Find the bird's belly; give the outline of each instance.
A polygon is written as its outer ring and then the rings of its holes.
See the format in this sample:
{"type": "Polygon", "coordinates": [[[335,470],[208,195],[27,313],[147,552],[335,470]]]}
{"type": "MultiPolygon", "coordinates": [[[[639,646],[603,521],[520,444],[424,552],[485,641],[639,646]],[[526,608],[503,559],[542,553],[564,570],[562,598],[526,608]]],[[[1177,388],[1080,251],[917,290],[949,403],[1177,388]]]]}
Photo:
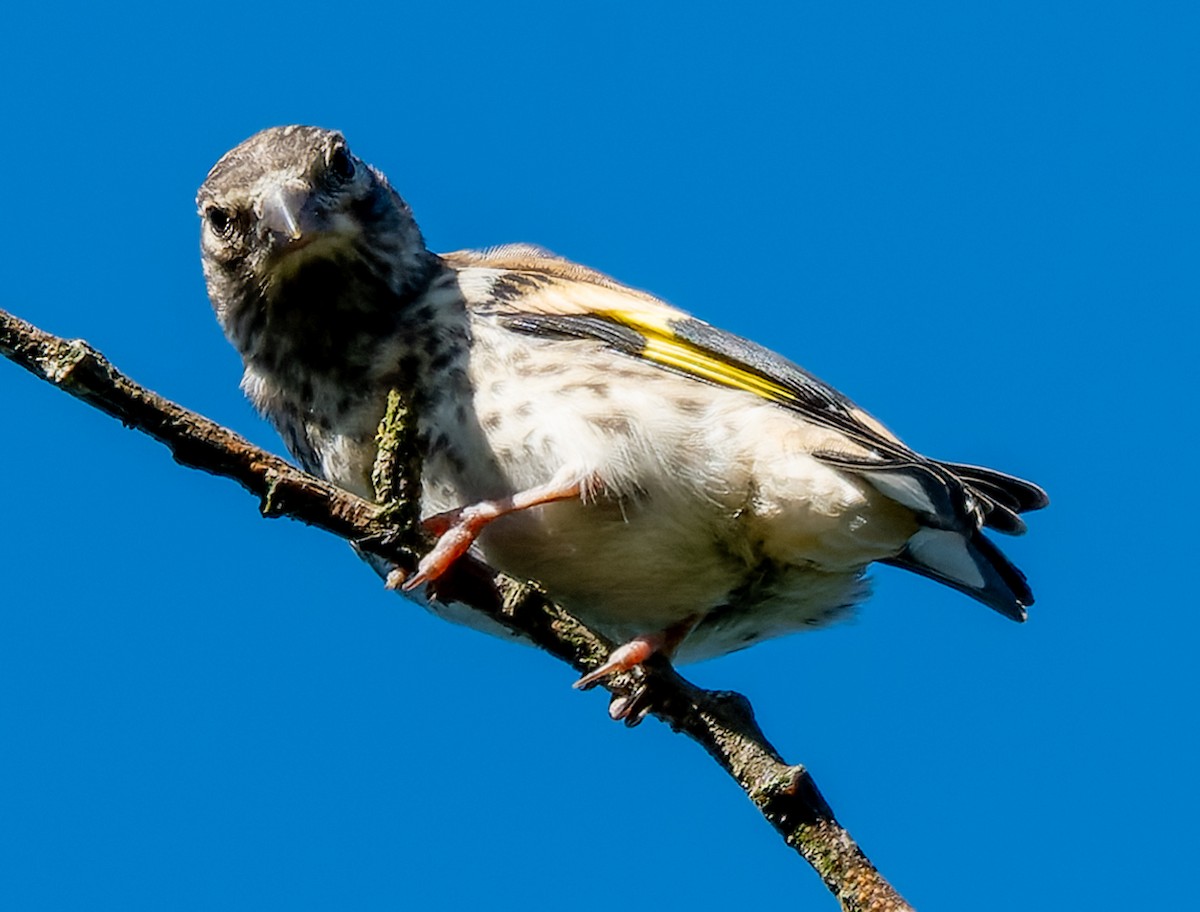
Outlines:
{"type": "Polygon", "coordinates": [[[834,449],[842,442],[787,411],[750,394],[706,386],[647,365],[583,344],[566,360],[560,347],[542,361],[539,346],[523,339],[520,360],[503,356],[502,341],[493,340],[491,357],[473,356],[475,438],[465,428],[457,459],[432,459],[426,466],[426,511],[430,513],[543,485],[565,472],[590,484],[591,496],[529,509],[494,522],[478,540],[485,559],[503,572],[541,582],[555,599],[615,639],[661,630],[690,617],[702,620],[680,655],[698,658],[820,622],[865,596],[861,575],[871,561],[897,554],[916,527],[912,516],[856,478],[814,458],[813,450],[834,449]]]}
{"type": "Polygon", "coordinates": [[[780,565],[757,556],[737,540],[696,516],[664,515],[649,502],[630,504],[576,502],[551,505],[498,521],[481,539],[482,556],[491,564],[517,577],[539,580],[555,600],[617,642],[642,634],[663,631],[685,621],[696,622],[676,657],[685,662],[719,655],[786,633],[823,625],[867,596],[862,565],[828,571],[811,565],[780,565]]]}
{"type": "Polygon", "coordinates": [[[652,500],[620,501],[603,498],[589,503],[577,501],[552,504],[500,520],[485,532],[479,543],[486,561],[508,573],[541,582],[552,596],[582,618],[618,640],[662,630],[692,616],[703,616],[740,586],[749,569],[745,557],[727,552],[711,517],[666,509],[652,500]]]}

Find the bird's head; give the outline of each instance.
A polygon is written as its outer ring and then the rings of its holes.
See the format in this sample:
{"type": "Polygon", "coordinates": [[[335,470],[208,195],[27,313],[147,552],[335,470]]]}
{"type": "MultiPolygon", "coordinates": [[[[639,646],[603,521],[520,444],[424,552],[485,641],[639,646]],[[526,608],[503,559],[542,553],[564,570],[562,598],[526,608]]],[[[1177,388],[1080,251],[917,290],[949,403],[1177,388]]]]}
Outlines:
{"type": "Polygon", "coordinates": [[[352,153],[341,133],[305,125],[265,129],[227,152],[211,170],[196,196],[201,228],[202,261],[210,298],[227,335],[245,353],[250,340],[242,335],[269,320],[271,308],[317,298],[304,290],[327,285],[329,276],[336,273],[349,281],[375,285],[401,297],[426,280],[432,260],[407,204],[392,189],[384,176],[352,153]]]}

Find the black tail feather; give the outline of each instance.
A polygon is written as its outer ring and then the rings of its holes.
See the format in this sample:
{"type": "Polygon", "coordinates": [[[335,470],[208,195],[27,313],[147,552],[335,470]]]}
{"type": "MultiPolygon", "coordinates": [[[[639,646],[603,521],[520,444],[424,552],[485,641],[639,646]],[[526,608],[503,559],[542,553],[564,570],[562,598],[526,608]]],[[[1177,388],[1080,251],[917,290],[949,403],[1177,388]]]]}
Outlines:
{"type": "Polygon", "coordinates": [[[913,536],[905,550],[900,555],[882,562],[926,576],[960,591],[1014,620],[1021,622],[1027,618],[1026,608],[1034,603],[1034,598],[1025,576],[993,543],[979,531],[968,537],[950,530],[923,529],[913,536]]]}
{"type": "Polygon", "coordinates": [[[940,465],[948,469],[969,485],[1016,513],[1038,510],[1047,507],[1050,499],[1044,490],[1032,482],[984,467],[940,461],[940,465]]]}

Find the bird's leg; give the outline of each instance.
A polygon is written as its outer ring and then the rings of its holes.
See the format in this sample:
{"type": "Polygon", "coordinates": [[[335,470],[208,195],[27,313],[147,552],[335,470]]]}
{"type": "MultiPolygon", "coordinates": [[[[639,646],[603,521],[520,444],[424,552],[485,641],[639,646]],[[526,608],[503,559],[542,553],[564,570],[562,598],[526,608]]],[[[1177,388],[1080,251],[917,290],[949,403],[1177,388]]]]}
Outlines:
{"type": "Polygon", "coordinates": [[[577,478],[569,483],[557,480],[500,499],[483,501],[430,517],[423,522],[425,530],[439,537],[433,548],[420,562],[416,573],[403,581],[400,587],[405,591],[410,591],[423,584],[437,579],[460,557],[467,551],[487,525],[500,517],[536,506],[581,497],[585,483],[577,478]]]}
{"type": "MultiPolygon", "coordinates": [[[[660,653],[669,658],[701,619],[702,615],[696,613],[662,631],[637,636],[615,649],[603,665],[580,678],[573,686],[577,689],[586,689],[615,673],[632,670],[656,653],[660,653]]],[[[616,697],[610,707],[610,714],[615,719],[626,718],[640,695],[636,692],[628,697],[616,697]]]]}

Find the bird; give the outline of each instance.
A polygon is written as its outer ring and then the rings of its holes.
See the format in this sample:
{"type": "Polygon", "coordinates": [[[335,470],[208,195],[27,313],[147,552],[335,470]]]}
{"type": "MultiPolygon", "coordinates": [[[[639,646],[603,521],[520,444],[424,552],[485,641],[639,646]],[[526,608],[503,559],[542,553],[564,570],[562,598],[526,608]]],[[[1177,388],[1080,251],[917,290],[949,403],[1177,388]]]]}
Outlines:
{"type": "Polygon", "coordinates": [[[1021,535],[1024,514],[1049,504],[1040,486],[1000,471],[921,456],[850,399],[789,360],[592,269],[526,243],[437,254],[428,249],[410,208],[382,172],[357,157],[339,131],[292,124],[263,130],[231,149],[213,166],[197,193],[203,273],[217,320],[245,363],[241,387],[304,469],[362,497],[375,498],[370,475],[377,454],[376,433],[390,389],[402,390],[412,402],[422,463],[421,516],[437,542],[402,587],[438,613],[486,630],[489,622],[437,598],[437,581],[468,550],[512,577],[538,581],[556,601],[618,644],[606,662],[576,683],[586,688],[659,652],[676,662],[699,661],[834,621],[868,598],[871,564],[895,565],[947,585],[1018,622],[1035,600],[1025,577],[984,531],[1021,535]]]}

